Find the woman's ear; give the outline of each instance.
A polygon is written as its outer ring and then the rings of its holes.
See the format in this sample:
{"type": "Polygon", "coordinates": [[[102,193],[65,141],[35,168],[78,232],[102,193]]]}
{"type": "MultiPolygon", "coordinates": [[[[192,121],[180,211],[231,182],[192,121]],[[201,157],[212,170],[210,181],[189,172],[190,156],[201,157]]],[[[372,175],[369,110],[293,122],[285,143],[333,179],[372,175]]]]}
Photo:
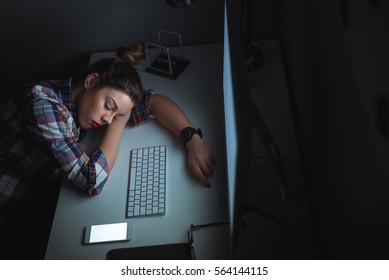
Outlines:
{"type": "Polygon", "coordinates": [[[88,75],[85,79],[84,84],[84,88],[87,90],[91,88],[98,82],[99,78],[99,77],[98,73],[92,73],[88,75]]]}

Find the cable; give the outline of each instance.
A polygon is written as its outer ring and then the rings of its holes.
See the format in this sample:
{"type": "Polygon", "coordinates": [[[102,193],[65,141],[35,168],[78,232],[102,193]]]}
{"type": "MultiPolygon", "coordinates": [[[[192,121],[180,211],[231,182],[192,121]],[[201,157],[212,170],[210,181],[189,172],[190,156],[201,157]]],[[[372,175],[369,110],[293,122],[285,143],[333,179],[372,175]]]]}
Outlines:
{"type": "Polygon", "coordinates": [[[281,157],[281,159],[288,162],[294,166],[300,173],[303,177],[303,171],[302,169],[296,162],[289,158],[283,157],[281,157]]]}
{"type": "Polygon", "coordinates": [[[270,219],[274,221],[300,235],[309,241],[312,242],[312,237],[305,233],[301,231],[286,223],[279,218],[261,209],[253,207],[249,205],[245,205],[245,207],[244,211],[247,213],[252,213],[260,215],[270,219]]]}
{"type": "Polygon", "coordinates": [[[193,231],[196,230],[208,227],[216,226],[221,225],[226,225],[229,223],[227,222],[215,222],[217,223],[213,223],[198,225],[193,225],[192,223],[191,227],[193,231]]]}
{"type": "Polygon", "coordinates": [[[283,59],[282,57],[279,53],[275,51],[271,48],[265,44],[261,42],[258,40],[252,39],[252,41],[260,45],[266,49],[281,60],[283,63],[283,59]]]}

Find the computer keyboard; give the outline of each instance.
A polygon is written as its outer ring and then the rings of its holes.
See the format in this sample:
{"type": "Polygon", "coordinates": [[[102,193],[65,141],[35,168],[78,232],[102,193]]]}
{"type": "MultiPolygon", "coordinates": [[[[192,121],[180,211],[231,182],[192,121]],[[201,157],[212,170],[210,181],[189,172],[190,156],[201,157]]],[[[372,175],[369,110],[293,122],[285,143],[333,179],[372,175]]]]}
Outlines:
{"type": "Polygon", "coordinates": [[[153,215],[161,215],[165,214],[166,190],[166,146],[162,145],[152,147],[132,149],[130,155],[130,177],[128,187],[127,211],[126,218],[153,215]]]}

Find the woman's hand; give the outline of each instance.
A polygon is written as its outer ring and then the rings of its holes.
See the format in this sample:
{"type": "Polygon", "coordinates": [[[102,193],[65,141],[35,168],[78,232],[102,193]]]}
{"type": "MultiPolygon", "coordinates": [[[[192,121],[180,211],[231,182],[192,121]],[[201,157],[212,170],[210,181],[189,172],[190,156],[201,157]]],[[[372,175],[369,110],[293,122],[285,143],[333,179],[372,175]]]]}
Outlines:
{"type": "MultiPolygon", "coordinates": [[[[188,153],[187,158],[187,162],[193,174],[196,176],[200,183],[206,186],[211,187],[207,177],[211,175],[214,169],[216,163],[215,161],[215,157],[211,149],[206,145],[198,134],[194,134],[190,140],[185,143],[188,153]]],[[[153,113],[155,117],[160,123],[171,131],[176,135],[179,136],[182,130],[188,127],[192,127],[192,126],[185,114],[178,106],[175,102],[168,98],[154,93],[149,100],[148,107],[153,113]]]]}
{"type": "Polygon", "coordinates": [[[203,141],[199,135],[194,134],[191,139],[185,144],[187,148],[188,152],[187,162],[189,167],[195,176],[196,176],[200,183],[208,187],[211,187],[208,178],[213,172],[216,164],[215,157],[211,149],[203,141]]]}

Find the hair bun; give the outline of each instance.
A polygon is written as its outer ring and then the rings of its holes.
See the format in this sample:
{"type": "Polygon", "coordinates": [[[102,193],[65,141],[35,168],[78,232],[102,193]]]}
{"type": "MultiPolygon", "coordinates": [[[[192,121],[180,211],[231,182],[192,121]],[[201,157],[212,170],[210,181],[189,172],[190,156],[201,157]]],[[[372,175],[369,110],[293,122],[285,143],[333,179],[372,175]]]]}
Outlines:
{"type": "Polygon", "coordinates": [[[124,62],[129,63],[133,65],[136,65],[141,59],[145,58],[145,47],[144,43],[139,41],[134,44],[130,47],[120,46],[116,51],[116,61],[119,62],[124,62]]]}

